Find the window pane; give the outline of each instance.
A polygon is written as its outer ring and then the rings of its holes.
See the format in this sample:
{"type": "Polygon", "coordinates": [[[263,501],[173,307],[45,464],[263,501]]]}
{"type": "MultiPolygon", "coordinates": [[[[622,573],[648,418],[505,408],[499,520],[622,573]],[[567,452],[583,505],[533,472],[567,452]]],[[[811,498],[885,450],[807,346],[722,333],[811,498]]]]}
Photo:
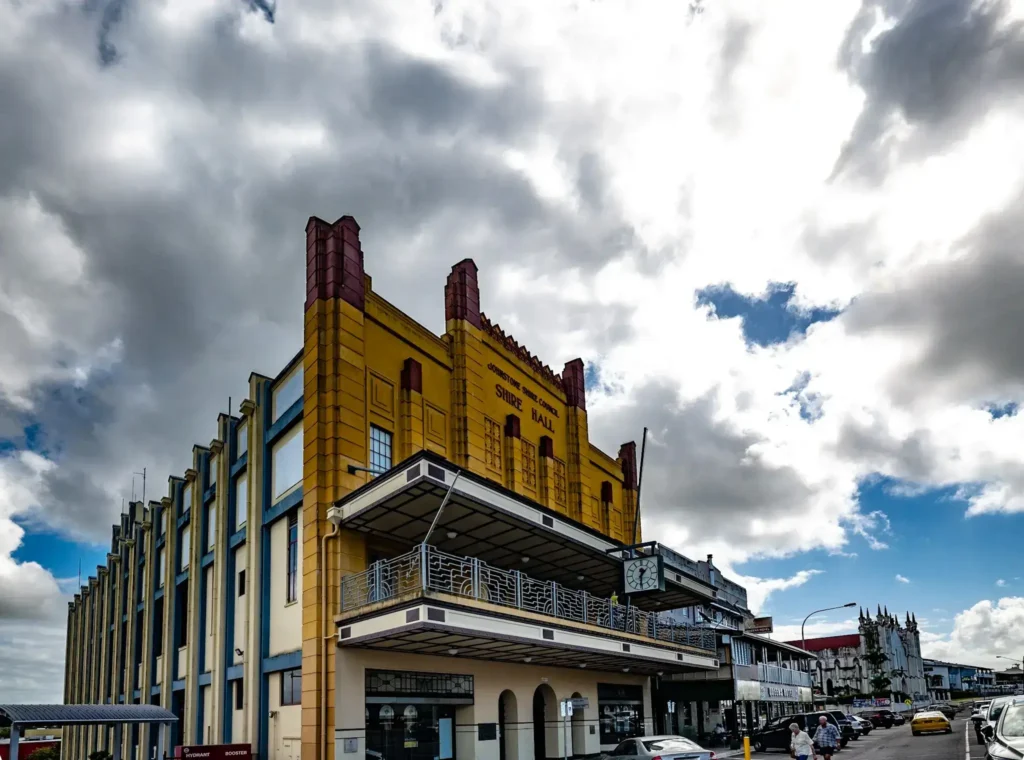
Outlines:
{"type": "Polygon", "coordinates": [[[216,455],[211,455],[209,459],[208,472],[208,485],[212,486],[216,484],[218,459],[216,455]]]}
{"type": "Polygon", "coordinates": [[[288,433],[284,439],[275,445],[273,454],[272,493],[275,502],[301,482],[303,466],[303,437],[302,424],[300,423],[294,427],[294,431],[288,433]]]}
{"type": "Polygon", "coordinates": [[[301,704],[301,668],[281,672],[281,705],[284,706],[301,704]]]}
{"type": "Polygon", "coordinates": [[[289,375],[281,381],[273,391],[272,410],[272,421],[275,421],[295,403],[303,394],[303,370],[300,363],[289,375]]]}
{"type": "Polygon", "coordinates": [[[180,553],[181,561],[180,568],[183,570],[187,569],[189,565],[190,545],[190,526],[186,526],[181,535],[180,553]]]}
{"type": "Polygon", "coordinates": [[[235,518],[235,529],[237,530],[245,526],[247,520],[248,498],[248,474],[243,474],[237,478],[236,483],[235,518]]]}
{"type": "Polygon", "coordinates": [[[157,587],[161,589],[164,585],[164,580],[166,568],[166,562],[165,547],[161,547],[158,556],[158,574],[157,587]]]}
{"type": "Polygon", "coordinates": [[[216,516],[217,512],[216,508],[216,504],[210,504],[207,511],[207,549],[210,550],[214,549],[216,538],[216,516]]]}
{"type": "Polygon", "coordinates": [[[192,505],[192,492],[191,483],[185,483],[183,487],[182,498],[182,514],[183,514],[189,511],[192,505]]]}
{"type": "Polygon", "coordinates": [[[298,531],[297,512],[292,512],[288,518],[287,572],[287,603],[295,602],[297,598],[298,577],[298,531]]]}
{"type": "Polygon", "coordinates": [[[167,513],[167,509],[161,507],[160,524],[160,535],[165,535],[167,530],[168,518],[167,513]]]}
{"type": "Polygon", "coordinates": [[[248,432],[247,423],[243,422],[236,427],[236,458],[239,458],[247,452],[248,436],[248,432]]]}
{"type": "Polygon", "coordinates": [[[391,433],[371,424],[370,435],[370,468],[374,471],[371,476],[388,471],[392,465],[392,438],[391,433]]]}

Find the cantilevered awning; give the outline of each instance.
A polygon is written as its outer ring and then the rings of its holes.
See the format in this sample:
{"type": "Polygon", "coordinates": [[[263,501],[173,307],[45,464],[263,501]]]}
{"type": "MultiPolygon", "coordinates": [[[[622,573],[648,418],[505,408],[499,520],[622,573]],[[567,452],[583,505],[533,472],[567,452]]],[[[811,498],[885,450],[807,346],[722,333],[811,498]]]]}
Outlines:
{"type": "Polygon", "coordinates": [[[0,704],[0,715],[22,728],[67,726],[72,725],[96,725],[125,723],[164,724],[175,723],[178,719],[173,713],[158,706],[150,705],[34,704],[0,704]]]}
{"type": "MultiPolygon", "coordinates": [[[[540,580],[554,580],[569,588],[582,589],[599,596],[622,590],[622,544],[611,540],[599,532],[456,465],[431,452],[421,451],[338,501],[328,512],[328,519],[336,524],[412,548],[423,541],[451,484],[453,493],[431,536],[429,543],[447,553],[475,557],[497,567],[521,570],[540,580]]],[[[715,600],[715,588],[666,557],[666,591],[633,596],[632,604],[647,609],[672,609],[715,600]]]]}

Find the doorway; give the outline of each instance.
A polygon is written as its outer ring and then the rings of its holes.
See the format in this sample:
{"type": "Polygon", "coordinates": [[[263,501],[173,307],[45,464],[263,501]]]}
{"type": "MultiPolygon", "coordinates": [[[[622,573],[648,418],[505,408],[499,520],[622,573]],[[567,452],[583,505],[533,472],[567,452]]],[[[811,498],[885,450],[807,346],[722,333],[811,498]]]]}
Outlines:
{"type": "Polygon", "coordinates": [[[504,690],[499,697],[499,760],[518,760],[518,720],[517,701],[514,693],[510,690],[504,690]]]}
{"type": "Polygon", "coordinates": [[[541,684],[534,692],[533,703],[534,760],[546,760],[550,757],[558,757],[558,724],[557,699],[552,688],[546,684],[541,684]]]}
{"type": "MultiPolygon", "coordinates": [[[[585,712],[584,708],[573,709],[571,720],[571,739],[572,743],[570,756],[574,757],[582,757],[588,754],[586,748],[586,733],[585,712]]],[[[582,695],[577,691],[571,695],[573,699],[581,699],[582,695]]]]}

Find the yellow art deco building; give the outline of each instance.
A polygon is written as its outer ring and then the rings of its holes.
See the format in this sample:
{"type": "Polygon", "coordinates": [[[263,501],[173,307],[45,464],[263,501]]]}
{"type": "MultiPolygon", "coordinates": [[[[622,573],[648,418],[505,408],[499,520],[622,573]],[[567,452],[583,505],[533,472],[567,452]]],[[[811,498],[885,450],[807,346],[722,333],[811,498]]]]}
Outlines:
{"type": "Polygon", "coordinates": [[[607,454],[589,441],[583,361],[573,358],[557,373],[484,315],[474,262],[463,259],[435,283],[446,332],[437,336],[373,291],[354,218],[345,216],[331,223],[312,216],[306,227],[306,291],[303,348],[274,378],[254,373],[238,415],[220,415],[215,441],[193,447],[193,466],[169,482],[161,499],[132,505],[114,529],[109,557],[69,605],[66,702],[160,704],[179,716],[177,726],[68,730],[65,752],[75,760],[113,745],[112,731],[122,731],[124,753],[137,760],[155,755],[158,730],[168,731],[161,745],[248,744],[261,759],[532,760],[598,754],[628,737],[672,726],[672,706],[657,697],[660,678],[719,669],[714,631],[666,616],[662,611],[721,602],[726,583],[741,610],[746,599],[707,562],[696,562],[635,534],[638,450],[632,441],[607,454]]]}

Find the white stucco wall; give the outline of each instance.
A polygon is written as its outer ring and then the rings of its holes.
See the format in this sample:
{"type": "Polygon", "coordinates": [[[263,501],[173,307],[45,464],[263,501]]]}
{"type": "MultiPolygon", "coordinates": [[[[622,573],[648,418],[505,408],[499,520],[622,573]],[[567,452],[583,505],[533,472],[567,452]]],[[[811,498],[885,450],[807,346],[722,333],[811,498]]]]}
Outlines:
{"type": "Polygon", "coordinates": [[[251,592],[252,580],[246,572],[246,590],[244,596],[238,597],[239,576],[246,571],[247,559],[246,548],[244,545],[235,550],[235,576],[233,581],[234,585],[232,591],[235,601],[234,643],[232,655],[232,665],[242,662],[243,658],[237,654],[237,650],[246,650],[246,635],[248,616],[248,607],[247,602],[251,592]]]}
{"type": "Polygon", "coordinates": [[[204,585],[206,589],[205,620],[206,631],[204,632],[203,643],[205,648],[204,655],[205,671],[211,671],[215,660],[215,645],[216,613],[215,598],[219,595],[215,594],[214,566],[211,565],[204,569],[204,585]]]}
{"type": "Polygon", "coordinates": [[[270,753],[270,760],[300,760],[301,752],[301,705],[281,706],[281,673],[272,673],[269,677],[269,711],[277,714],[269,719],[268,741],[270,753]]]}

